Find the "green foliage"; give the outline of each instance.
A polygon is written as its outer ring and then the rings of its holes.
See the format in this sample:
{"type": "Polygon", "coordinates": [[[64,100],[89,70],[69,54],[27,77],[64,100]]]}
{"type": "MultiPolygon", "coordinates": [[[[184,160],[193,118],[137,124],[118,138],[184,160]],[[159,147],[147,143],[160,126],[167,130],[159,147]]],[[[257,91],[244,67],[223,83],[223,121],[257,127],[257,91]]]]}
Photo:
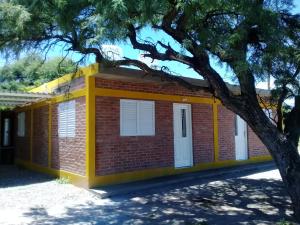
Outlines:
{"type": "MultiPolygon", "coordinates": [[[[265,81],[270,75],[275,78],[279,96],[283,86],[291,85],[290,94],[298,94],[298,77],[291,79],[291,74],[296,71],[299,64],[299,32],[300,27],[299,17],[292,15],[289,10],[294,6],[291,0],[269,0],[259,1],[247,0],[243,1],[235,0],[197,0],[187,1],[183,0],[173,1],[154,0],[150,1],[124,0],[56,0],[50,1],[34,0],[3,0],[0,4],[0,51],[8,56],[30,49],[39,49],[42,54],[54,45],[62,44],[67,51],[74,51],[87,55],[102,51],[101,46],[106,43],[123,42],[128,40],[129,25],[134,25],[137,34],[145,28],[160,29],[169,34],[169,38],[178,43],[181,55],[187,52],[197,54],[207,53],[228,66],[232,72],[232,79],[239,82],[247,80],[246,76],[253,75],[255,81],[265,81]],[[181,33],[179,37],[162,28],[163,20],[172,13],[176,13],[170,24],[170,29],[177,29],[175,33],[181,33]]],[[[155,46],[160,45],[154,41],[151,45],[155,46]]],[[[159,40],[167,44],[167,40],[159,40]]],[[[11,86],[16,88],[12,81],[11,86]]]]}
{"type": "MultiPolygon", "coordinates": [[[[290,163],[292,168],[297,168],[296,164],[300,159],[290,159],[291,153],[280,156],[279,147],[288,152],[293,148],[279,135],[274,135],[275,129],[260,109],[254,82],[264,81],[269,77],[274,77],[276,88],[273,92],[279,113],[284,105],[282,101],[291,96],[300,95],[299,81],[300,61],[300,15],[294,15],[291,11],[293,4],[292,0],[161,0],[47,0],[0,0],[0,53],[8,57],[33,49],[44,54],[54,46],[59,46],[65,50],[80,53],[84,56],[91,54],[95,54],[97,62],[103,62],[113,66],[136,66],[148,72],[156,73],[171,79],[167,68],[152,69],[142,62],[128,59],[117,62],[106,62],[101,45],[119,42],[130,42],[133,48],[146,52],[146,56],[159,61],[175,61],[191,68],[208,81],[210,90],[216,97],[221,99],[225,106],[241,116],[245,120],[268,147],[275,159],[284,159],[285,163],[277,163],[284,180],[292,190],[288,193],[298,193],[293,190],[299,179],[292,179],[293,170],[287,172],[282,166],[290,163]],[[224,74],[219,74],[213,67],[211,58],[216,58],[230,70],[233,78],[241,87],[239,97],[228,89],[224,79],[224,74]],[[153,37],[147,40],[141,38],[140,32],[147,29],[156,29],[165,34],[168,38],[153,37]],[[272,144],[268,138],[278,142],[278,147],[272,144]]],[[[44,82],[54,77],[59,76],[57,72],[49,72],[52,66],[39,67],[34,60],[14,64],[11,69],[2,68],[2,74],[6,77],[2,79],[4,88],[25,89],[19,85],[31,86],[44,82]],[[9,87],[4,86],[9,79],[9,87]]],[[[282,124],[282,115],[277,115],[279,120],[277,124],[278,131],[285,135],[291,145],[291,136],[280,128],[282,124]]],[[[176,82],[189,87],[186,81],[176,76],[176,82]]],[[[293,201],[298,200],[299,195],[294,194],[293,201]]],[[[293,118],[288,120],[294,122],[293,118]]],[[[294,132],[291,128],[290,134],[294,132]]]]}
{"type": "Polygon", "coordinates": [[[57,78],[65,74],[74,72],[76,68],[76,64],[72,61],[68,59],[62,61],[62,58],[53,58],[44,62],[44,60],[41,56],[34,54],[28,56],[16,61],[11,64],[6,65],[0,68],[0,89],[5,90],[18,90],[22,91],[30,89],[57,78]]]}
{"type": "MultiPolygon", "coordinates": [[[[129,25],[133,25],[136,29],[137,35],[145,28],[162,30],[179,45],[179,53],[184,56],[191,53],[201,55],[203,51],[218,60],[228,68],[234,82],[241,82],[247,80],[247,76],[254,76],[255,81],[266,81],[270,76],[275,79],[276,90],[274,92],[274,99],[278,100],[282,94],[282,90],[287,88],[289,97],[300,93],[298,76],[292,76],[298,71],[300,55],[299,51],[300,27],[299,17],[292,15],[289,10],[293,7],[292,1],[284,0],[269,0],[259,1],[247,0],[243,1],[235,0],[216,0],[168,1],[156,0],[148,1],[126,0],[56,0],[50,1],[34,0],[3,0],[0,4],[0,52],[8,56],[33,49],[43,54],[58,44],[68,51],[80,52],[84,56],[90,54],[102,54],[101,44],[128,41],[129,25]],[[164,19],[173,13],[178,15],[171,19],[170,28],[177,29],[175,33],[183,33],[178,37],[162,27],[164,19]]],[[[20,79],[27,87],[42,83],[58,76],[57,71],[48,72],[51,66],[42,66],[38,71],[34,71],[39,61],[28,65],[24,62],[26,68],[23,73],[26,77],[19,76],[16,68],[13,76],[9,72],[5,72],[7,78],[1,86],[6,89],[20,89],[20,79]],[[29,75],[27,70],[32,71],[29,75]]],[[[153,46],[160,46],[150,38],[151,44],[148,40],[141,43],[147,43],[153,46]]],[[[167,44],[168,40],[158,40],[167,44]]]]}
{"type": "MultiPolygon", "coordinates": [[[[30,48],[41,48],[62,42],[73,50],[84,53],[86,48],[101,48],[101,44],[127,40],[128,24],[133,24],[139,27],[157,26],[161,25],[162,18],[169,12],[171,2],[158,0],[149,1],[123,0],[76,0],[58,0],[52,1],[32,0],[18,0],[12,1],[4,0],[0,7],[0,45],[0,49],[6,53],[17,52],[30,48]],[[53,44],[53,40],[58,41],[53,44]]],[[[235,65],[245,64],[246,57],[236,47],[249,38],[248,62],[258,77],[263,76],[262,69],[262,54],[269,53],[276,54],[286,40],[287,35],[292,36],[292,33],[287,34],[286,25],[278,23],[280,12],[287,12],[292,6],[291,1],[279,0],[265,0],[263,5],[254,4],[252,0],[241,1],[235,0],[216,0],[188,1],[178,0],[176,6],[179,11],[187,15],[184,21],[184,31],[201,45],[203,49],[209,50],[211,54],[221,56],[220,60],[225,61],[234,58],[235,65]],[[265,44],[258,42],[257,38],[264,40],[265,44]]],[[[182,46],[188,50],[191,40],[185,40],[182,46]]],[[[237,67],[235,73],[244,72],[245,67],[237,67]]]]}
{"type": "Polygon", "coordinates": [[[280,225],[293,225],[294,223],[287,221],[284,219],[281,220],[277,223],[275,224],[280,225]]]}
{"type": "Polygon", "coordinates": [[[61,178],[57,178],[56,181],[58,184],[69,184],[70,182],[70,181],[69,177],[59,177],[61,178]]]}

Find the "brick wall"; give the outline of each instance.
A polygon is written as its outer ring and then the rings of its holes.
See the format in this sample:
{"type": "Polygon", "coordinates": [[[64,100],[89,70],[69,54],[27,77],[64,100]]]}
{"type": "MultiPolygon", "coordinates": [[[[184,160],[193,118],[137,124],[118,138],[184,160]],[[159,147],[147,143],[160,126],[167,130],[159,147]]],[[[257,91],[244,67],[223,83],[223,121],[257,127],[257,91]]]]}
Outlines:
{"type": "Polygon", "coordinates": [[[251,157],[262,156],[269,155],[269,153],[267,149],[261,141],[257,136],[252,130],[249,126],[248,129],[248,137],[249,155],[250,159],[251,157]]]}
{"type": "Polygon", "coordinates": [[[129,82],[114,80],[110,80],[98,78],[96,78],[95,85],[99,88],[110,88],[124,90],[139,91],[144,92],[157,93],[173,95],[199,96],[204,97],[209,97],[213,96],[209,93],[204,91],[205,90],[200,90],[196,92],[191,91],[177,84],[173,83],[137,83],[129,82]]]}
{"type": "MultiPolygon", "coordinates": [[[[52,143],[51,160],[51,167],[55,169],[76,173],[81,175],[85,175],[85,168],[86,136],[86,120],[85,97],[80,97],[82,98],[75,99],[76,103],[76,133],[74,138],[58,138],[58,125],[57,108],[58,104],[52,105],[52,135],[51,139],[52,143]]],[[[46,167],[48,166],[48,121],[49,105],[33,109],[32,155],[33,163],[46,167]]],[[[31,111],[27,110],[25,118],[25,137],[19,137],[16,135],[16,148],[17,158],[26,161],[30,161],[30,137],[31,111]]],[[[17,132],[17,115],[15,119],[16,129],[15,135],[17,132]]]]}
{"type": "MultiPolygon", "coordinates": [[[[120,137],[120,99],[112,97],[96,97],[96,175],[102,175],[146,169],[151,168],[174,167],[173,118],[173,102],[163,101],[155,101],[155,136],[120,137]]],[[[53,169],[59,169],[83,175],[85,175],[86,164],[85,162],[86,140],[86,118],[85,97],[76,99],[76,134],[75,138],[58,138],[58,131],[57,104],[52,107],[52,156],[51,164],[53,169]]],[[[192,104],[193,149],[194,159],[194,164],[209,162],[214,162],[213,112],[212,105],[204,104],[192,104]]],[[[159,93],[208,97],[211,96],[203,91],[197,92],[191,92],[174,84],[134,83],[118,81],[105,80],[96,78],[96,87],[159,93]]],[[[48,134],[48,106],[37,109],[34,109],[33,134],[33,161],[41,165],[47,166],[48,134]]],[[[221,105],[218,108],[219,136],[219,160],[235,160],[234,128],[234,114],[221,105]]],[[[26,111],[26,132],[25,137],[17,137],[16,142],[18,159],[29,160],[30,132],[30,111],[26,111]]],[[[267,155],[262,144],[251,130],[249,130],[249,153],[250,157],[262,155],[267,155]]],[[[76,86],[82,89],[82,82],[76,86]]]]}
{"type": "Polygon", "coordinates": [[[234,128],[235,130],[234,123],[234,114],[223,106],[219,104],[218,108],[218,112],[219,134],[219,160],[234,160],[235,158],[235,151],[234,128]]]}
{"type": "MultiPolygon", "coordinates": [[[[156,134],[154,137],[150,136],[140,137],[120,137],[120,111],[119,107],[121,99],[112,97],[96,97],[96,175],[103,175],[153,168],[170,167],[174,166],[173,122],[173,102],[163,101],[155,101],[156,134]]],[[[194,164],[210,162],[214,162],[214,145],[213,122],[213,110],[212,105],[204,104],[192,104],[193,150],[194,164]]],[[[219,104],[218,109],[219,135],[219,160],[235,160],[234,124],[234,114],[223,106],[219,104]]],[[[168,94],[195,95],[205,97],[210,96],[202,92],[196,93],[180,88],[175,88],[174,84],[169,84],[165,86],[151,83],[144,83],[144,84],[119,81],[106,80],[97,78],[96,83],[97,87],[125,90],[139,91],[168,94]]],[[[249,153],[251,157],[255,151],[257,155],[265,155],[265,152],[258,152],[257,147],[259,144],[250,132],[249,137],[249,153]]]]}
{"type": "MultiPolygon", "coordinates": [[[[234,113],[228,110],[223,106],[218,106],[219,114],[219,147],[220,145],[219,156],[220,160],[228,160],[235,159],[235,151],[234,128],[235,130],[234,123],[234,113]]],[[[264,145],[248,125],[248,156],[249,158],[259,156],[264,156],[269,155],[268,151],[264,145]]]]}
{"type": "Polygon", "coordinates": [[[33,133],[32,142],[33,140],[32,149],[32,159],[34,163],[44,166],[48,166],[48,125],[49,107],[47,106],[42,106],[44,107],[37,108],[33,110],[33,133]]]}
{"type": "Polygon", "coordinates": [[[81,175],[85,175],[85,168],[86,136],[86,120],[85,97],[80,97],[82,98],[75,99],[76,103],[76,133],[74,138],[67,137],[63,138],[58,138],[58,122],[57,109],[58,105],[53,105],[52,110],[52,153],[51,162],[52,168],[64,170],[70,172],[76,173],[81,175]]]}
{"type": "MultiPolygon", "coordinates": [[[[270,154],[267,149],[261,141],[249,126],[248,129],[248,139],[249,153],[249,157],[264,156],[269,156],[270,154]]],[[[276,110],[272,110],[272,114],[271,115],[276,122],[277,119],[277,115],[276,110]]]]}
{"type": "MultiPolygon", "coordinates": [[[[111,97],[96,97],[96,175],[103,175],[151,168],[174,167],[173,120],[173,102],[161,101],[155,101],[155,136],[138,136],[128,137],[120,136],[120,99],[111,97]]],[[[213,125],[212,106],[204,104],[192,104],[193,138],[193,142],[194,164],[205,162],[212,162],[214,158],[213,141],[213,125]]]]}
{"type": "Polygon", "coordinates": [[[156,114],[155,117],[155,136],[144,136],[128,137],[120,136],[120,98],[104,97],[96,97],[96,174],[99,175],[114,174],[112,173],[131,171],[150,168],[157,168],[173,166],[173,119],[172,102],[155,101],[155,107],[156,114]]]}
{"type": "Polygon", "coordinates": [[[17,133],[18,125],[17,117],[18,113],[16,113],[15,122],[15,144],[16,158],[22,160],[29,161],[30,159],[30,141],[31,123],[31,112],[32,111],[29,110],[25,111],[25,136],[23,137],[18,137],[17,133]]]}
{"type": "Polygon", "coordinates": [[[70,83],[65,83],[61,85],[57,88],[56,88],[54,92],[58,94],[58,93],[63,94],[67,93],[65,92],[70,92],[76,90],[82,89],[85,88],[85,78],[83,77],[73,79],[70,83]]]}
{"type": "Polygon", "coordinates": [[[213,123],[213,112],[212,105],[202,104],[192,104],[192,117],[193,139],[193,143],[194,163],[196,164],[206,162],[214,162],[214,146],[213,123]]]}

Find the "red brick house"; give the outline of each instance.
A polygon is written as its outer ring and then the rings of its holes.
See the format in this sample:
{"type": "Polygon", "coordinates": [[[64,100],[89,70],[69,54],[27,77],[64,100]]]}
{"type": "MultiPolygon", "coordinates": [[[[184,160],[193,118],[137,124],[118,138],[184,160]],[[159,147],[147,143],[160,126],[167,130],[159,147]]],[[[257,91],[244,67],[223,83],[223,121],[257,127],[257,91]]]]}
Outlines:
{"type": "MultiPolygon", "coordinates": [[[[202,88],[198,91],[193,92],[173,82],[169,82],[150,76],[146,76],[140,71],[129,69],[101,69],[97,63],[80,71],[74,76],[68,75],[34,89],[30,92],[40,92],[52,94],[52,97],[16,109],[15,123],[15,146],[16,162],[26,167],[51,174],[56,176],[67,177],[75,184],[87,187],[132,181],[187,172],[254,162],[270,160],[271,159],[265,147],[242,119],[227,109],[207,91],[207,83],[201,80],[185,78],[190,82],[202,88]]],[[[260,89],[260,95],[267,97],[269,93],[260,89]]],[[[238,87],[231,86],[232,91],[238,91],[238,87]]]]}

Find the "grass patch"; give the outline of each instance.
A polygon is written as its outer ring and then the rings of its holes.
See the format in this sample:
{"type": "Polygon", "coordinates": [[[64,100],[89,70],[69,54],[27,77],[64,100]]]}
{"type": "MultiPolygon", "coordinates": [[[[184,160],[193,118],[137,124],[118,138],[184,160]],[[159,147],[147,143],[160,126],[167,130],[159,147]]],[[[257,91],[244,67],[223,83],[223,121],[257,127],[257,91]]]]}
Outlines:
{"type": "Polygon", "coordinates": [[[284,219],[280,220],[280,221],[275,224],[277,225],[294,225],[294,223],[287,221],[284,219]]]}
{"type": "Polygon", "coordinates": [[[57,178],[56,181],[58,184],[69,184],[70,182],[70,181],[69,177],[59,177],[61,178],[57,178]]]}

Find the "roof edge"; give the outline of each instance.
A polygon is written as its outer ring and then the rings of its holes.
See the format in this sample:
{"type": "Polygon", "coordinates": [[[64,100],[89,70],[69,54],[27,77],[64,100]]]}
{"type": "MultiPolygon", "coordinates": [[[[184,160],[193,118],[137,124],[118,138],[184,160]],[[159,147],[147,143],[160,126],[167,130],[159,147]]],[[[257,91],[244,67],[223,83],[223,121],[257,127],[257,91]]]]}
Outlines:
{"type": "Polygon", "coordinates": [[[100,65],[97,63],[84,67],[80,68],[74,73],[70,73],[51,81],[43,84],[42,85],[37,87],[30,90],[28,91],[31,93],[52,93],[54,89],[55,89],[61,85],[71,81],[72,80],[76,78],[88,76],[91,76],[95,74],[100,72],[100,65]]]}
{"type": "MultiPolygon", "coordinates": [[[[76,78],[90,76],[94,76],[101,77],[105,78],[104,74],[109,75],[114,75],[126,77],[134,79],[146,79],[154,81],[158,81],[158,78],[151,78],[147,76],[145,78],[145,74],[140,70],[129,68],[124,67],[112,68],[108,68],[102,65],[101,67],[99,63],[95,63],[85,67],[79,68],[77,72],[64,75],[56,79],[46,83],[38,87],[29,90],[30,93],[51,93],[57,88],[62,85],[71,81],[76,78]]],[[[181,76],[183,79],[192,84],[200,87],[205,88],[209,87],[209,86],[206,80],[181,76]]],[[[228,87],[234,94],[240,94],[240,89],[239,85],[235,85],[227,83],[226,84],[228,87]]],[[[271,94],[270,90],[256,88],[257,94],[263,96],[270,96],[271,94]]]]}
{"type": "MultiPolygon", "coordinates": [[[[122,76],[123,78],[127,77],[129,80],[133,80],[137,81],[140,80],[144,82],[148,81],[157,82],[161,82],[162,79],[159,78],[155,76],[151,76],[151,74],[147,75],[142,71],[140,70],[130,68],[122,67],[115,68],[105,67],[101,67],[101,71],[96,76],[100,78],[109,79],[116,79],[118,76],[120,80],[122,76]]],[[[203,79],[192,78],[190,77],[180,76],[182,79],[191,84],[199,87],[200,88],[204,88],[204,89],[209,87],[209,85],[207,81],[203,79]]],[[[227,87],[235,94],[240,94],[240,86],[238,85],[231,84],[226,82],[227,87]]],[[[263,97],[267,97],[271,95],[271,91],[269,90],[264,89],[256,88],[256,93],[261,96],[263,97]]]]}

